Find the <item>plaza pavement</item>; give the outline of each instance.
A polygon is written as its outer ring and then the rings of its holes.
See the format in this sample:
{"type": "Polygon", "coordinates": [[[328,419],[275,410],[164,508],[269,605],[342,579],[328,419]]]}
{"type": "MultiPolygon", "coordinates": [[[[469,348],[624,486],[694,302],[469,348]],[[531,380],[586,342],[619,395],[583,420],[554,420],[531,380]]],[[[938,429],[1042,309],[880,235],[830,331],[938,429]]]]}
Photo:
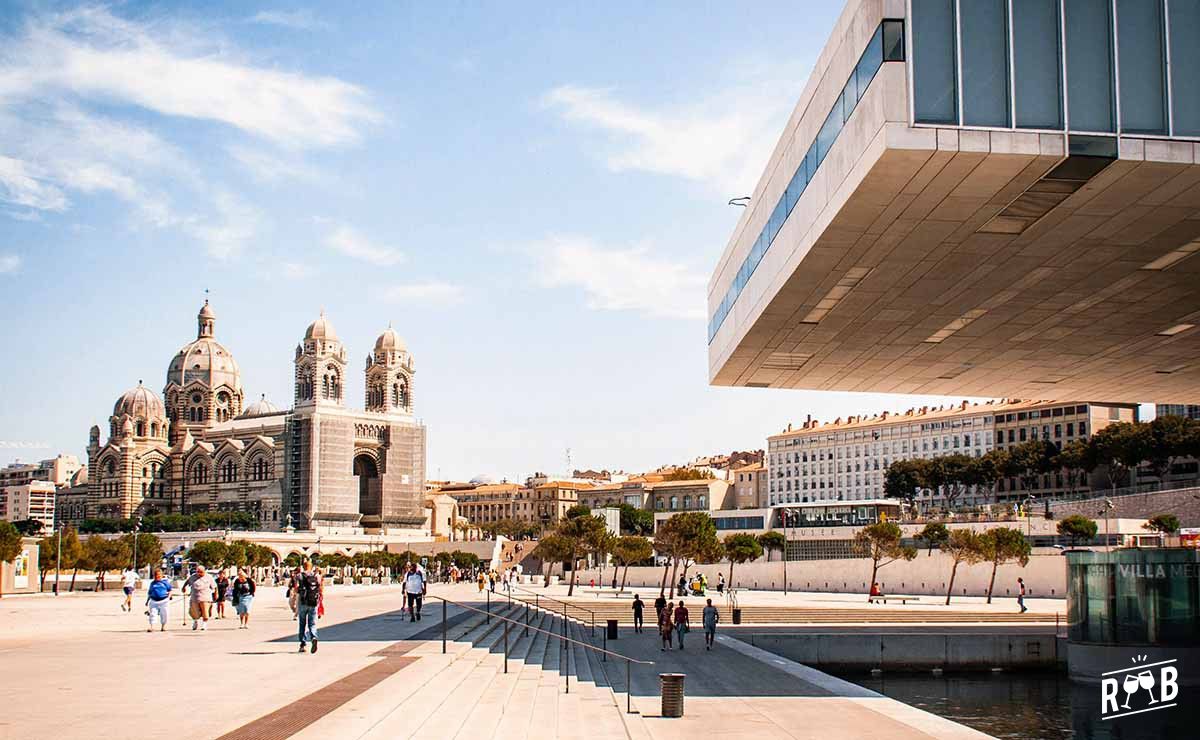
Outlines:
{"type": "MultiPolygon", "coordinates": [[[[187,739],[224,737],[228,740],[421,737],[436,738],[635,738],[730,737],[752,733],[761,738],[980,738],[981,734],[723,636],[714,652],[703,652],[700,630],[691,632],[687,651],[661,653],[654,633],[634,636],[627,628],[610,649],[656,663],[631,670],[636,715],[625,715],[624,672],[619,661],[601,662],[598,655],[575,645],[570,654],[571,693],[565,693],[559,642],[536,632],[526,639],[513,632],[508,674],[503,673],[501,622],[451,608],[450,654],[441,655],[439,604],[429,601],[424,621],[414,624],[399,616],[400,592],[395,586],[331,587],[319,654],[297,654],[294,623],[280,588],[259,588],[251,630],[237,630],[235,619],[214,620],[206,633],[184,628],[177,607],[168,632],[147,634],[141,607],[130,614],[119,611],[120,592],[0,599],[0,688],[8,709],[0,720],[0,738],[93,738],[99,736],[187,739]],[[674,671],[687,673],[687,711],[683,719],[659,718],[658,673],[674,671]]],[[[431,593],[460,601],[479,599],[472,586],[431,585],[431,593]]],[[[557,632],[560,628],[549,615],[539,614],[533,624],[557,632]]],[[[586,631],[572,625],[571,636],[586,640],[586,631]]]]}

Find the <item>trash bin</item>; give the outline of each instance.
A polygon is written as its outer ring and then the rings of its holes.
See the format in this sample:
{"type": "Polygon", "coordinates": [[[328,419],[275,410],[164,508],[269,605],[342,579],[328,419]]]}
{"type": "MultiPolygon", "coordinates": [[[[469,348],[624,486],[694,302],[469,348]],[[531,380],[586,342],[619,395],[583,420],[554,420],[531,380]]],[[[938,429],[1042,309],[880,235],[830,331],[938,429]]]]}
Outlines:
{"type": "Polygon", "coordinates": [[[732,611],[732,623],[735,625],[740,625],[742,620],[742,608],[734,608],[732,611]]]}
{"type": "Polygon", "coordinates": [[[661,716],[667,718],[678,718],[683,716],[685,674],[679,673],[661,673],[660,678],[661,706],[661,716]]]}
{"type": "Polygon", "coordinates": [[[618,619],[607,619],[607,634],[606,636],[608,640],[618,640],[618,619]]]}

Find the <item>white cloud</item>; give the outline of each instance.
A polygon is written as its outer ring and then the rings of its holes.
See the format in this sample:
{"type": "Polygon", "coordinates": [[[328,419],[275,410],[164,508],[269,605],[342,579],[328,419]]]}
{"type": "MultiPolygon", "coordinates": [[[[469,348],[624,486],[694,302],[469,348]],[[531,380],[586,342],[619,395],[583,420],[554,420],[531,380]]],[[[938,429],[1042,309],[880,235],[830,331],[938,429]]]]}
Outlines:
{"type": "Polygon", "coordinates": [[[439,281],[427,281],[415,283],[391,286],[384,291],[384,296],[386,300],[399,303],[414,303],[444,305],[453,305],[461,302],[464,296],[464,291],[461,286],[439,281]]]}
{"type": "Polygon", "coordinates": [[[261,149],[235,144],[227,147],[227,151],[242,168],[256,181],[265,184],[273,184],[281,182],[316,182],[320,177],[318,172],[298,158],[277,156],[261,149]]]}
{"type": "Polygon", "coordinates": [[[22,261],[19,255],[13,254],[4,254],[0,256],[0,274],[15,273],[20,267],[22,261]]]}
{"type": "Polygon", "coordinates": [[[60,211],[66,210],[68,201],[61,189],[35,175],[30,164],[21,160],[0,155],[0,200],[17,205],[41,210],[60,211]]]}
{"type": "Polygon", "coordinates": [[[315,272],[314,268],[310,265],[302,263],[285,262],[283,265],[283,274],[285,278],[292,279],[304,279],[312,276],[315,272]]]}
{"type": "Polygon", "coordinates": [[[375,243],[349,226],[342,225],[337,227],[326,237],[326,243],[329,247],[346,256],[379,266],[390,266],[400,263],[404,258],[403,253],[396,248],[375,243]]]}
{"type": "Polygon", "coordinates": [[[258,233],[263,217],[260,211],[232,194],[223,192],[218,194],[215,200],[216,217],[205,222],[192,221],[187,226],[188,231],[204,245],[208,254],[218,259],[227,260],[238,256],[258,233]]]}
{"type": "Polygon", "coordinates": [[[579,287],[586,293],[588,307],[597,310],[634,311],[651,316],[690,319],[703,318],[705,312],[704,299],[707,278],[702,272],[684,264],[655,256],[645,246],[613,247],[599,245],[586,238],[569,236],[552,238],[530,250],[539,265],[538,279],[546,287],[579,287]]]}
{"type": "Polygon", "coordinates": [[[746,194],[752,190],[791,108],[793,98],[785,94],[778,84],[760,83],[726,91],[695,104],[653,107],[637,105],[617,99],[612,90],[569,85],[554,88],[544,95],[543,104],[559,112],[565,120],[599,130],[607,134],[612,146],[605,158],[608,168],[618,172],[636,170],[682,177],[712,185],[723,193],[746,194]]]}
{"type": "Polygon", "coordinates": [[[332,77],[316,77],[257,65],[235,58],[227,49],[189,28],[176,32],[120,19],[104,8],[90,8],[34,18],[26,26],[22,39],[4,39],[6,50],[0,54],[0,101],[44,96],[53,91],[94,101],[127,103],[165,115],[218,121],[286,146],[329,146],[358,140],[360,126],[380,119],[360,87],[332,77]]]}
{"type": "Polygon", "coordinates": [[[273,25],[298,30],[310,30],[327,26],[308,9],[303,9],[294,11],[276,10],[261,11],[248,19],[249,22],[267,25],[273,25]]]}

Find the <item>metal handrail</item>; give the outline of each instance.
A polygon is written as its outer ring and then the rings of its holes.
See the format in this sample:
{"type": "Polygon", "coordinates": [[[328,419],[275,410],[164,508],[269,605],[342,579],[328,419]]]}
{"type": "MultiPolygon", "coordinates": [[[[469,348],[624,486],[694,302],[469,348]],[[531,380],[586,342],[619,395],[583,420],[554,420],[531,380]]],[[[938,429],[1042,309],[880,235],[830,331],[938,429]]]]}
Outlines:
{"type": "MultiPolygon", "coordinates": [[[[568,618],[567,609],[573,609],[584,612],[588,615],[592,636],[595,637],[595,612],[591,610],[573,603],[560,600],[519,587],[510,583],[508,596],[511,601],[512,597],[512,589],[535,597],[534,602],[535,608],[541,608],[540,604],[540,600],[546,600],[561,605],[563,608],[562,613],[564,618],[568,618]]],[[[518,601],[525,601],[519,598],[518,601]]]]}
{"type": "MultiPolygon", "coordinates": [[[[522,622],[462,603],[453,601],[440,596],[427,594],[425,598],[433,598],[442,602],[442,653],[447,654],[447,635],[448,631],[447,610],[451,604],[465,610],[487,615],[488,619],[494,617],[504,622],[504,673],[508,673],[508,646],[509,624],[521,625],[527,633],[531,631],[545,634],[562,642],[576,645],[626,662],[627,713],[633,713],[631,700],[632,694],[631,672],[630,668],[632,664],[647,665],[654,665],[653,661],[642,660],[610,651],[570,637],[536,627],[532,627],[526,622],[522,622]]],[[[564,674],[566,693],[569,693],[570,651],[565,649],[566,663],[564,674]]],[[[528,608],[528,602],[524,602],[528,608]]]]}

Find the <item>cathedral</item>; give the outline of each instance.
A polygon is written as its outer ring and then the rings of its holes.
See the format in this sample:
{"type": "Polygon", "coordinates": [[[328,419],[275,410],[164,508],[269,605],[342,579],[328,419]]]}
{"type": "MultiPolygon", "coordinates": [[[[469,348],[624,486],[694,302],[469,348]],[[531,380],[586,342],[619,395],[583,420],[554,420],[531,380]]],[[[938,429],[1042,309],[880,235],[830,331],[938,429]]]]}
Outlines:
{"type": "Polygon", "coordinates": [[[365,363],[365,409],[347,409],[344,397],[348,353],[324,313],[309,326],[295,350],[293,408],[283,411],[263,397],[247,406],[238,366],[229,350],[215,338],[215,313],[206,301],[198,315],[197,339],[183,346],[170,361],[162,397],[140,383],[117,398],[103,445],[99,425],[90,432],[87,517],[125,518],[137,515],[234,511],[254,513],[264,530],[296,529],[320,532],[383,534],[422,527],[426,429],[413,417],[413,359],[402,339],[390,327],[379,336],[365,363]]]}

